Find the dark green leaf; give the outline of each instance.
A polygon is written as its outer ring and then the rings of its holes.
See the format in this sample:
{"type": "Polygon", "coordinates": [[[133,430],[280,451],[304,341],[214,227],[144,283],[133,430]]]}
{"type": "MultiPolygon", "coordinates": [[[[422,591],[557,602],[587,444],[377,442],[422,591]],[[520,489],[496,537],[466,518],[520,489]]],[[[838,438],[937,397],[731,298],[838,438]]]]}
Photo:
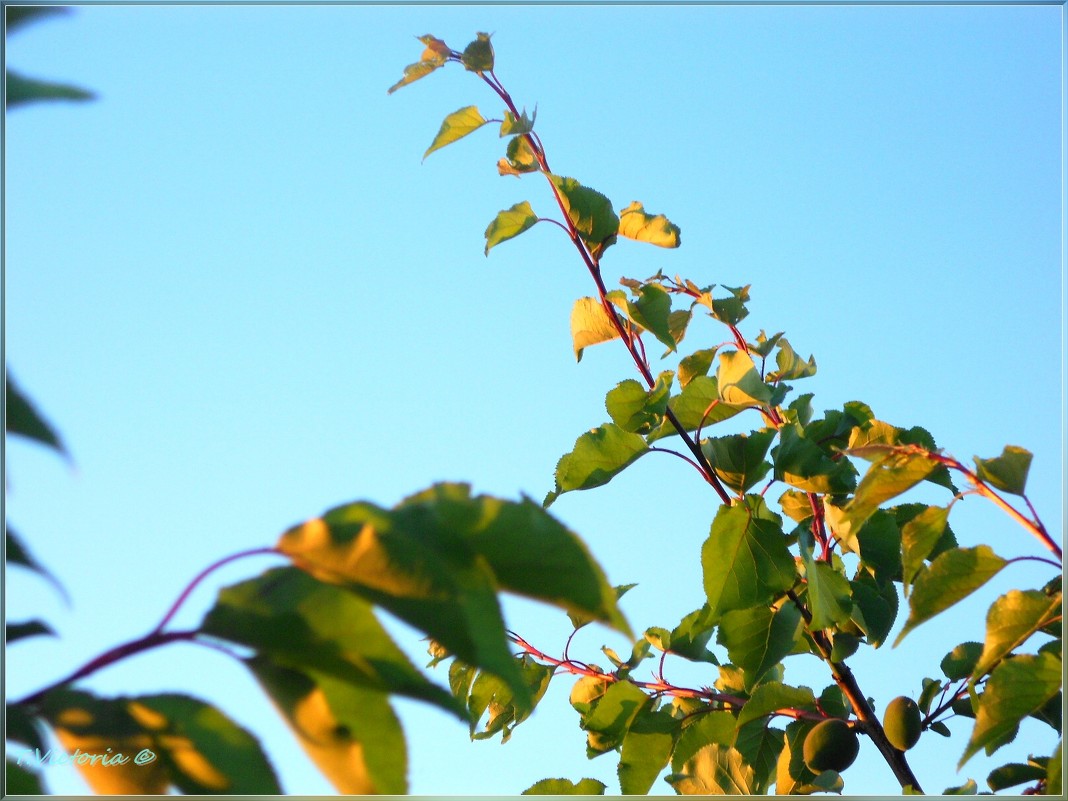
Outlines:
{"type": "Polygon", "coordinates": [[[738,494],[743,494],[761,480],[771,468],[770,464],[763,459],[776,435],[775,429],[769,428],[756,431],[749,435],[741,434],[705,439],[701,444],[702,451],[723,483],[738,494]]]}
{"type": "Polygon", "coordinates": [[[607,484],[612,478],[648,451],[648,446],[641,436],[627,431],[615,424],[605,424],[579,437],[572,451],[562,457],[558,464],[555,476],[556,486],[546,499],[544,506],[549,506],[558,496],[568,491],[589,489],[607,484]]]}
{"type": "Polygon", "coordinates": [[[973,548],[958,548],[942,554],[927,568],[920,572],[915,581],[909,600],[910,612],[904,627],[895,640],[895,648],[912,629],[950,607],[982,586],[1006,565],[1005,560],[995,554],[988,546],[983,545],[973,548]]]}
{"type": "Polygon", "coordinates": [[[794,559],[787,548],[779,517],[769,512],[760,496],[747,496],[745,500],[729,507],[721,506],[712,525],[710,536],[701,548],[705,590],[713,617],[717,618],[730,611],[769,603],[779,594],[792,587],[796,577],[794,559]]]}
{"type": "Polygon", "coordinates": [[[31,749],[37,749],[42,752],[48,750],[43,732],[44,727],[42,721],[28,707],[14,703],[9,703],[6,707],[6,724],[5,737],[9,740],[27,745],[31,749]]]}
{"type": "Polygon", "coordinates": [[[449,692],[429,682],[408,660],[376,618],[369,602],[339,586],[318,581],[303,571],[289,567],[270,570],[258,577],[221,590],[216,604],[207,614],[201,626],[205,633],[250,647],[280,666],[315,670],[343,681],[390,693],[396,693],[430,702],[464,719],[464,711],[449,692]]]}
{"type": "Polygon", "coordinates": [[[945,533],[949,510],[947,507],[927,506],[901,527],[901,547],[902,577],[905,591],[908,595],[913,580],[923,566],[926,559],[931,558],[933,549],[945,533]]]}
{"type": "Polygon", "coordinates": [[[21,766],[21,759],[13,760],[9,755],[5,760],[6,768],[5,796],[32,795],[37,795],[46,793],[41,782],[41,776],[21,766]]]}
{"type": "Polygon", "coordinates": [[[480,672],[471,685],[468,701],[472,739],[488,739],[501,732],[503,742],[507,742],[514,727],[528,718],[545,693],[553,673],[553,668],[536,662],[527,654],[523,654],[516,659],[529,691],[530,703],[518,700],[511,688],[499,678],[491,674],[480,672]],[[483,731],[476,732],[478,725],[487,710],[489,714],[483,731]]]}
{"type": "Polygon", "coordinates": [[[438,133],[430,146],[424,154],[424,159],[431,153],[466,136],[487,123],[475,106],[470,106],[459,109],[445,118],[438,133]]]}
{"type": "Polygon", "coordinates": [[[804,630],[800,611],[791,603],[785,603],[775,610],[765,606],[734,610],[723,615],[719,621],[717,640],[727,648],[731,662],[745,671],[745,681],[746,691],[757,685],[766,672],[793,651],[796,642],[804,630]]]}
{"type": "Polygon", "coordinates": [[[997,489],[1016,495],[1024,495],[1027,476],[1033,455],[1030,451],[1016,446],[1005,446],[1001,455],[991,459],[974,458],[977,474],[980,479],[997,489]]]}
{"type": "Polygon", "coordinates": [[[587,731],[587,755],[591,757],[612,750],[621,744],[632,721],[649,700],[643,691],[629,681],[617,681],[609,684],[588,713],[582,719],[582,728],[587,731]]]}
{"type": "Polygon", "coordinates": [[[55,632],[51,627],[39,620],[33,620],[22,623],[8,623],[6,627],[6,644],[10,644],[24,638],[41,635],[57,636],[55,632]]]}
{"type": "Polygon", "coordinates": [[[728,325],[735,325],[748,315],[748,311],[744,304],[750,300],[749,291],[749,285],[736,288],[722,287],[732,294],[730,298],[718,299],[700,300],[711,309],[711,313],[714,318],[728,325]]]}
{"type": "Polygon", "coordinates": [[[665,710],[653,710],[650,705],[644,705],[633,720],[623,739],[618,773],[621,790],[624,794],[647,794],[657,777],[670,760],[681,731],[681,722],[665,710]]]}
{"type": "Polygon", "coordinates": [[[812,690],[806,687],[793,687],[776,682],[768,682],[756,688],[738,716],[736,725],[740,728],[750,721],[755,721],[781,710],[797,709],[817,711],[816,700],[812,690]]]}
{"type": "Polygon", "coordinates": [[[1015,763],[1010,763],[995,769],[988,775],[987,783],[991,790],[995,792],[1028,782],[1046,778],[1046,769],[1034,765],[1015,763]]]}
{"type": "Polygon", "coordinates": [[[779,432],[779,444],[772,450],[774,461],[774,478],[803,491],[825,494],[838,494],[850,492],[856,485],[855,472],[847,460],[833,461],[817,444],[807,437],[806,430],[797,424],[783,426],[779,432]]]}
{"type": "Polygon", "coordinates": [[[494,55],[492,46],[490,42],[490,34],[479,32],[476,39],[467,45],[462,55],[461,61],[466,69],[480,74],[486,71],[492,71],[494,64],[494,55]]]}
{"type": "Polygon", "coordinates": [[[864,633],[868,643],[874,648],[878,648],[888,635],[897,617],[898,605],[898,594],[893,584],[881,584],[871,577],[863,576],[850,582],[853,605],[851,619],[864,633]]]}
{"type": "Polygon", "coordinates": [[[627,238],[645,242],[666,248],[676,248],[680,245],[681,237],[680,229],[672,223],[663,215],[650,215],[646,213],[641,203],[634,201],[620,213],[618,234],[627,238]]]}
{"type": "Polygon", "coordinates": [[[94,94],[79,87],[25,77],[9,69],[6,72],[6,107],[9,109],[15,106],[31,102],[64,100],[71,101],[83,101],[93,99],[94,94]]]}
{"type": "Polygon", "coordinates": [[[753,721],[739,728],[734,746],[754,772],[754,791],[759,794],[765,794],[773,779],[777,760],[784,746],[784,730],[767,726],[764,721],[753,721]]]}
{"type": "Polygon", "coordinates": [[[586,778],[574,783],[569,780],[560,778],[561,779],[543,779],[521,793],[525,795],[603,795],[607,786],[598,780],[586,778]]]}
{"type": "Polygon", "coordinates": [[[614,242],[619,226],[619,221],[608,198],[598,192],[582,185],[573,178],[549,175],[549,179],[555,188],[563,208],[571,223],[591,252],[596,260],[605,249],[614,242]]]}
{"type": "Polygon", "coordinates": [[[981,697],[975,725],[970,741],[958,765],[958,769],[984,746],[989,753],[1014,733],[1023,717],[1040,708],[1061,689],[1062,677],[1061,661],[1049,654],[1018,655],[1011,659],[1003,660],[990,674],[981,697]]]}
{"type": "MultiPolygon", "coordinates": [[[[5,429],[8,433],[15,434],[31,439],[53,448],[62,455],[69,458],[69,454],[54,429],[35,408],[32,402],[21,392],[12,376],[7,373],[5,393],[5,429]]],[[[8,77],[8,91],[11,92],[11,77],[9,72],[8,77]]]]}
{"type": "Polygon", "coordinates": [[[946,788],[941,795],[976,795],[978,791],[977,783],[973,779],[969,779],[964,784],[956,787],[952,787],[946,788]]]}
{"type": "Polygon", "coordinates": [[[308,755],[339,793],[356,795],[385,794],[403,794],[407,792],[407,751],[401,726],[384,693],[339,680],[314,671],[298,671],[276,665],[266,658],[257,657],[245,661],[308,755]]]}
{"type": "Polygon", "coordinates": [[[6,6],[6,27],[8,34],[21,28],[28,23],[55,15],[61,15],[69,13],[69,8],[57,6],[30,6],[6,6]]]}
{"type": "Polygon", "coordinates": [[[971,675],[983,649],[983,644],[975,642],[966,642],[958,645],[944,657],[940,664],[943,673],[949,680],[954,681],[966,678],[971,675]]]}
{"type": "Polygon", "coordinates": [[[641,285],[640,293],[636,301],[626,301],[626,310],[628,317],[640,327],[649,331],[672,352],[676,349],[676,343],[671,333],[670,317],[671,311],[671,299],[669,294],[655,283],[641,285]]]}
{"type": "Polygon", "coordinates": [[[66,590],[54,576],[36,560],[19,538],[12,527],[8,524],[5,534],[7,564],[18,565],[38,573],[54,587],[63,599],[69,604],[70,600],[66,590]]]}
{"type": "Polygon", "coordinates": [[[863,565],[873,572],[878,581],[900,581],[902,574],[902,536],[894,516],[883,510],[876,510],[862,526],[856,536],[856,543],[863,565]]]}

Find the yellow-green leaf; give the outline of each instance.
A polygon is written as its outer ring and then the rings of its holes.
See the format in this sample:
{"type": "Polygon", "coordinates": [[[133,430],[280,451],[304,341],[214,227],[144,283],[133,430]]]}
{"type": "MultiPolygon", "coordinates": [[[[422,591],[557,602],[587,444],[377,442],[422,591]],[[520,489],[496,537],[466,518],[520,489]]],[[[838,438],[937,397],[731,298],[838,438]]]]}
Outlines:
{"type": "Polygon", "coordinates": [[[454,142],[476,130],[487,122],[475,106],[469,106],[460,109],[445,118],[438,133],[430,146],[424,154],[424,159],[432,152],[454,142]]]}
{"type": "Polygon", "coordinates": [[[574,350],[577,361],[581,361],[584,348],[612,340],[619,336],[619,332],[608,316],[606,310],[596,298],[585,297],[576,300],[571,313],[570,324],[574,350]]]}
{"type": "Polygon", "coordinates": [[[680,229],[672,223],[663,215],[651,215],[646,213],[641,203],[634,201],[620,213],[618,234],[634,240],[646,242],[660,247],[675,248],[680,245],[680,229]]]}
{"type": "Polygon", "coordinates": [[[486,229],[485,236],[486,240],[485,255],[494,246],[517,236],[535,225],[539,220],[528,201],[523,201],[499,213],[486,229]]]}

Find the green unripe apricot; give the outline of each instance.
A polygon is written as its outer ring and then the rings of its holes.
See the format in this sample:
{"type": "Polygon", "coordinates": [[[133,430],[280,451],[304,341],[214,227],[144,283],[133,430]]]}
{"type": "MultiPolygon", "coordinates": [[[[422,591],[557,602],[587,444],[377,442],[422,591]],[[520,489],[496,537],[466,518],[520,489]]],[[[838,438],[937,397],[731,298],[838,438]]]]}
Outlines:
{"type": "Polygon", "coordinates": [[[822,721],[810,730],[803,743],[803,756],[806,766],[816,774],[827,770],[843,771],[856,761],[859,751],[859,740],[856,734],[844,720],[832,718],[822,721]]]}
{"type": "Polygon", "coordinates": [[[891,701],[886,708],[883,719],[883,727],[888,741],[898,750],[906,751],[915,746],[921,735],[921,716],[919,708],[915,701],[905,696],[899,696],[891,701]]]}

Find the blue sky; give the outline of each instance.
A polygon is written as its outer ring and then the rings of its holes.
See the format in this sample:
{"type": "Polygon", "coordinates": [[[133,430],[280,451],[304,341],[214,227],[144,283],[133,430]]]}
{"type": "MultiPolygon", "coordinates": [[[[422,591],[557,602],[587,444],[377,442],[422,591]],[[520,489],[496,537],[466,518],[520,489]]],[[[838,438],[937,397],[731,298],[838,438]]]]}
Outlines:
{"type": "MultiPolygon", "coordinates": [[[[753,285],[746,335],[784,330],[798,352],[815,354],[820,373],[797,386],[821,411],[858,398],[894,425],[927,427],[946,450],[965,460],[1016,443],[1035,452],[1028,493],[1050,531],[1063,532],[1062,8],[1055,6],[143,6],[84,7],[13,35],[7,64],[29,75],[75,82],[98,93],[93,103],[26,106],[7,115],[5,134],[5,348],[10,369],[66,439],[75,467],[20,441],[7,449],[8,518],[73,596],[68,608],[41,581],[10,570],[6,591],[9,619],[45,616],[61,635],[22,643],[7,654],[7,696],[17,698],[156,624],[189,580],[216,558],[273,542],[285,527],[356,498],[389,505],[437,480],[469,480],[480,493],[543,498],[558,459],[582,432],[605,421],[603,394],[634,371],[619,343],[595,346],[575,365],[567,322],[572,301],[593,289],[559,228],[541,225],[483,257],[483,230],[498,211],[525,199],[546,216],[554,210],[544,182],[496,176],[502,145],[490,126],[420,162],[444,115],[470,103],[499,118],[497,98],[455,65],[388,97],[385,91],[422,49],[413,37],[430,32],[460,49],[479,31],[493,32],[498,75],[520,105],[538,108],[537,127],[554,168],[608,195],[619,209],[635,199],[681,226],[683,246],[674,252],[622,241],[604,257],[605,281],[677,272],[700,284],[753,285]]],[[[563,496],[552,510],[586,540],[615,584],[640,582],[623,604],[634,629],[672,625],[702,602],[699,553],[716,505],[698,478],[681,460],[649,457],[603,489],[563,496]]],[[[408,736],[412,793],[516,794],[544,776],[597,777],[618,792],[612,755],[588,761],[563,676],[509,743],[469,742],[463,725],[410,702],[397,702],[408,736]]],[[[289,793],[331,793],[240,665],[209,649],[178,645],[113,666],[84,684],[104,694],[180,690],[208,699],[260,735],[289,793]]],[[[863,689],[878,699],[917,693],[953,640],[982,639],[984,610],[1000,591],[1044,583],[1050,570],[1017,563],[954,614],[852,664],[863,689]]],[[[990,767],[1053,749],[1047,728],[1026,723],[1018,742],[955,773],[967,728],[948,741],[928,734],[912,762],[928,792],[986,777],[990,767]]],[[[991,543],[1002,556],[1043,553],[1037,543],[979,499],[966,499],[950,518],[962,544],[991,543]]],[[[569,629],[562,613],[509,600],[508,622],[543,650],[560,652],[569,629]]],[[[220,588],[278,563],[267,559],[230,564],[196,592],[174,624],[194,627],[220,588]]],[[[845,785],[850,793],[896,792],[892,775],[868,743],[845,785]]],[[[572,646],[596,661],[601,645],[626,646],[610,631],[586,629],[572,646]]],[[[822,688],[830,677],[788,661],[786,680],[822,688]]],[[[50,768],[53,791],[85,792],[78,777],[50,768]]],[[[718,344],[723,334],[710,325],[692,329],[686,345],[718,344]]],[[[417,638],[398,626],[398,637],[424,662],[417,638]]],[[[685,664],[668,676],[712,682],[685,664]]]]}

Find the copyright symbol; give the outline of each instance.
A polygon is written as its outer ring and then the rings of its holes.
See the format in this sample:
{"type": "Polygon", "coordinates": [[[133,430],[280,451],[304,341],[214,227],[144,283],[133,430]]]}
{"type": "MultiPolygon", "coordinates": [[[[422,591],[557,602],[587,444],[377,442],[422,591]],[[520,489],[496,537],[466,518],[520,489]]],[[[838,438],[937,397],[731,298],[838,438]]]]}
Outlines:
{"type": "Polygon", "coordinates": [[[134,763],[139,766],[151,763],[156,759],[155,753],[149,749],[143,749],[137,753],[137,754],[134,758],[134,763]]]}

